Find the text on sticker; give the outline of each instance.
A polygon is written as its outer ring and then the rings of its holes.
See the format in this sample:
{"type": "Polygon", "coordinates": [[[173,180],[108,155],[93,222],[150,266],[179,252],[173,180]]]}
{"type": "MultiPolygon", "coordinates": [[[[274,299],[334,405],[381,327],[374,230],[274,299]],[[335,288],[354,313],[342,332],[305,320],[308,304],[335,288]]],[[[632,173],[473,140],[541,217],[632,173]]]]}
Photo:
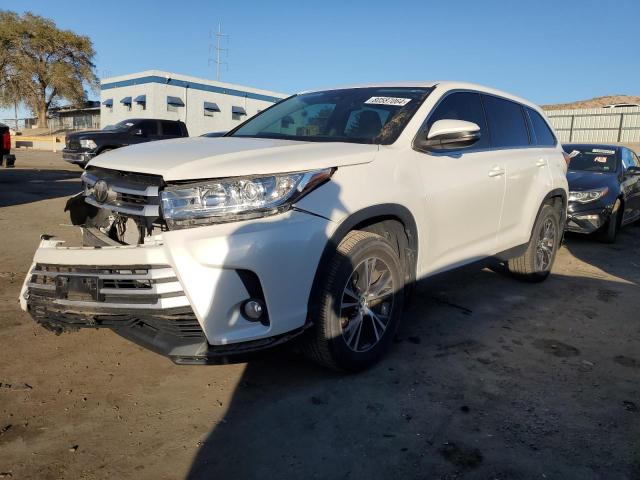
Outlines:
{"type": "Polygon", "coordinates": [[[593,153],[610,154],[615,154],[615,152],[614,150],[610,150],[594,148],[592,151],[593,153]]]}
{"type": "Polygon", "coordinates": [[[387,105],[394,106],[403,106],[409,103],[412,100],[408,98],[390,97],[372,97],[363,103],[368,104],[387,105]]]}

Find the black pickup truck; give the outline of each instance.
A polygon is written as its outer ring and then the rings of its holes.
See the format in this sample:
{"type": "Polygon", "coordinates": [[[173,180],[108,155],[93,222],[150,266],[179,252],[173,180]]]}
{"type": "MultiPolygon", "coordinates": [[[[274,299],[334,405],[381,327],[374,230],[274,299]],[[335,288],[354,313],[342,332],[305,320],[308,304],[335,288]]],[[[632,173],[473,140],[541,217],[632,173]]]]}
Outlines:
{"type": "Polygon", "coordinates": [[[133,144],[182,137],[188,137],[188,132],[185,124],[181,121],[149,119],[128,119],[113,125],[108,126],[101,130],[69,133],[65,140],[65,147],[62,152],[64,160],[78,165],[83,168],[93,157],[107,151],[133,144]]]}

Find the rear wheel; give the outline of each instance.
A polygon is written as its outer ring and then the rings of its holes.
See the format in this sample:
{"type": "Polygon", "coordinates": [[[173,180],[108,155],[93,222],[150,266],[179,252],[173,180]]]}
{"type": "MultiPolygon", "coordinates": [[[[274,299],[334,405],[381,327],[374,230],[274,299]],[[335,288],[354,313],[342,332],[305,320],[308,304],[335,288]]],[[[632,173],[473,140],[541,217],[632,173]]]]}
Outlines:
{"type": "Polygon", "coordinates": [[[617,199],[614,205],[609,219],[607,223],[601,232],[599,232],[599,238],[602,242],[607,243],[615,243],[619,231],[621,220],[622,210],[623,212],[621,200],[617,199]]]}
{"type": "Polygon", "coordinates": [[[507,264],[510,273],[519,279],[532,282],[538,282],[547,278],[551,270],[562,236],[562,232],[560,224],[560,215],[557,209],[549,204],[544,204],[541,209],[536,220],[528,246],[524,254],[519,257],[509,260],[507,264]]]}
{"type": "Polygon", "coordinates": [[[328,266],[323,279],[313,326],[303,347],[306,354],[314,361],[324,366],[341,371],[358,371],[370,367],[387,351],[398,325],[403,305],[403,276],[399,258],[393,247],[381,236],[369,232],[352,231],[342,240],[328,266]]]}

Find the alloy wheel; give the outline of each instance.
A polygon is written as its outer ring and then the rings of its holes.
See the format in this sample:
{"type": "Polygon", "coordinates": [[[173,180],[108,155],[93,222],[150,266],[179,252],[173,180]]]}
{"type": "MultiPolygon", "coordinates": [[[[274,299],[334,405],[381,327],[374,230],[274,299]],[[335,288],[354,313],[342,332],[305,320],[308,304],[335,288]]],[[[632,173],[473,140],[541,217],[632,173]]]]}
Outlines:
{"type": "Polygon", "coordinates": [[[545,272],[550,268],[556,243],[556,227],[552,217],[547,217],[544,222],[540,231],[536,247],[535,266],[536,271],[541,272],[545,272]]]}
{"type": "Polygon", "coordinates": [[[395,293],[393,278],[389,266],[380,257],[369,257],[359,263],[353,271],[343,291],[340,307],[340,316],[343,339],[350,349],[359,353],[367,351],[374,347],[381,339],[392,317],[395,293]]]}

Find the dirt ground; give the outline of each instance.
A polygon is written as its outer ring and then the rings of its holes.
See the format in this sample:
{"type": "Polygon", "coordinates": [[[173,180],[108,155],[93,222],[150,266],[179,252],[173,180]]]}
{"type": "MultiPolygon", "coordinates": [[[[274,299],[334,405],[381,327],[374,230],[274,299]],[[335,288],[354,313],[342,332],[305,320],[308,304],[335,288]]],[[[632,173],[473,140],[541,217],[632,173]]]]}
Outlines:
{"type": "Polygon", "coordinates": [[[203,479],[207,478],[433,479],[640,479],[640,227],[627,227],[614,246],[575,236],[568,237],[558,256],[554,273],[544,284],[523,284],[489,270],[470,269],[419,285],[391,352],[378,366],[360,375],[342,376],[319,368],[287,350],[262,355],[247,364],[203,367],[180,366],[124,340],[108,330],[89,330],[57,336],[39,327],[18,308],[17,295],[41,233],[63,234],[71,228],[63,211],[66,196],[78,191],[80,169],[65,164],[56,153],[18,151],[15,170],[0,169],[0,478],[23,479],[203,479]]]}

